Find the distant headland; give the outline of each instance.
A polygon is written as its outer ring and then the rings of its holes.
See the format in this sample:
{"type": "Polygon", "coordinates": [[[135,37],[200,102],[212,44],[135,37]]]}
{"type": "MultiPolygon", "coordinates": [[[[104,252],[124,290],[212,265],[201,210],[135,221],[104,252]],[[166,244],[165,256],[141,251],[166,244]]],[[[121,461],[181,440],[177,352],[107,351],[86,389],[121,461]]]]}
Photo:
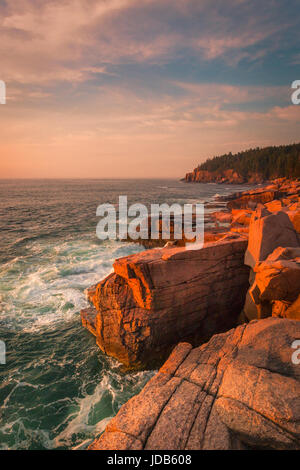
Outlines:
{"type": "Polygon", "coordinates": [[[192,172],[186,174],[184,181],[189,182],[214,183],[229,183],[233,184],[254,183],[260,183],[278,178],[296,178],[300,177],[300,143],[288,145],[273,146],[262,148],[255,148],[234,154],[230,153],[214,157],[197,166],[192,172]]]}

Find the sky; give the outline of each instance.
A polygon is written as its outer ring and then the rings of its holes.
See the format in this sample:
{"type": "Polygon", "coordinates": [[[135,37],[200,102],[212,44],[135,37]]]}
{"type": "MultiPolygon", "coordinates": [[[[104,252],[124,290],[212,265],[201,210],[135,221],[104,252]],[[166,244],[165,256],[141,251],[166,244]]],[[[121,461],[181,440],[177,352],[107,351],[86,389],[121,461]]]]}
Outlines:
{"type": "Polygon", "coordinates": [[[180,178],[207,158],[229,152],[234,152],[253,147],[300,142],[300,106],[291,103],[291,83],[300,78],[300,39],[299,0],[49,0],[0,0],[0,79],[6,83],[6,105],[0,105],[0,178],[134,178],[161,177],[180,178]]]}

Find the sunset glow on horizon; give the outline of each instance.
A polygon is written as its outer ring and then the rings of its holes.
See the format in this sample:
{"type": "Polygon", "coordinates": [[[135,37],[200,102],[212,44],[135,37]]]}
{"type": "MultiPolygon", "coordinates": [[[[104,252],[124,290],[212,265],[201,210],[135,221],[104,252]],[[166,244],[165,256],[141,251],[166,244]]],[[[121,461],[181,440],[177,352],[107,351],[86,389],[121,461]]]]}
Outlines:
{"type": "Polygon", "coordinates": [[[17,0],[1,2],[0,11],[1,64],[0,77],[6,84],[6,105],[0,105],[0,178],[109,178],[182,177],[207,158],[224,153],[240,151],[252,147],[300,142],[300,107],[291,102],[291,83],[300,78],[300,32],[298,26],[299,1],[272,2],[273,8],[258,1],[230,0],[226,1],[192,0],[66,0],[57,1],[17,0]]]}

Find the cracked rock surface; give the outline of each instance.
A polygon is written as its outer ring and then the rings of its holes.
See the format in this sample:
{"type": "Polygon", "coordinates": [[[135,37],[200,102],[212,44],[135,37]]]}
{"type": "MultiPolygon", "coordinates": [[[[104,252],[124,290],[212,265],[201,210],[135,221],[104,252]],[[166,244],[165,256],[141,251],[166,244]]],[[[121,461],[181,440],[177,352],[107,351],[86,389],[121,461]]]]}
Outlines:
{"type": "Polygon", "coordinates": [[[296,302],[300,292],[300,250],[299,235],[294,228],[287,214],[281,211],[272,214],[264,207],[260,207],[253,214],[250,222],[249,241],[245,256],[245,264],[249,265],[252,269],[250,273],[250,287],[247,293],[243,311],[245,316],[249,320],[271,316],[275,316],[300,319],[300,310],[296,302]],[[293,309],[289,310],[293,305],[293,309]]]}
{"type": "Polygon", "coordinates": [[[291,357],[294,352],[291,346],[294,341],[300,338],[300,321],[270,317],[259,321],[255,320],[224,333],[213,336],[209,342],[194,349],[189,343],[180,343],[175,349],[156,375],[151,379],[141,392],[126,403],[109,423],[104,433],[89,446],[90,450],[130,450],[149,449],[153,450],[234,449],[300,449],[300,365],[294,364],[291,357]]]}
{"type": "Polygon", "coordinates": [[[244,265],[244,256],[248,240],[238,238],[207,244],[201,249],[170,248],[149,250],[141,253],[116,260],[114,264],[114,272],[92,289],[90,295],[94,307],[81,311],[82,322],[96,337],[97,344],[107,354],[115,357],[129,368],[137,368],[152,367],[154,362],[161,364],[168,356],[173,347],[181,341],[187,341],[197,345],[207,341],[213,334],[228,330],[236,325],[238,316],[242,308],[248,287],[249,268],[244,265]]]}

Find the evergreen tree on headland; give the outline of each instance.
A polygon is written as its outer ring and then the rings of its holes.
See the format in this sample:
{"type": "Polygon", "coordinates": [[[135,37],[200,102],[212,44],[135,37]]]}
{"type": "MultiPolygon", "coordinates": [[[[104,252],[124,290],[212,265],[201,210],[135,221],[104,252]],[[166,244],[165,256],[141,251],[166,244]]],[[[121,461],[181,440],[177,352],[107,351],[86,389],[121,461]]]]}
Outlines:
{"type": "Polygon", "coordinates": [[[300,143],[296,144],[251,149],[235,154],[230,153],[208,159],[197,167],[201,170],[214,171],[222,171],[230,169],[234,170],[245,178],[253,174],[261,175],[265,181],[266,180],[283,177],[294,178],[300,177],[300,143]]]}

